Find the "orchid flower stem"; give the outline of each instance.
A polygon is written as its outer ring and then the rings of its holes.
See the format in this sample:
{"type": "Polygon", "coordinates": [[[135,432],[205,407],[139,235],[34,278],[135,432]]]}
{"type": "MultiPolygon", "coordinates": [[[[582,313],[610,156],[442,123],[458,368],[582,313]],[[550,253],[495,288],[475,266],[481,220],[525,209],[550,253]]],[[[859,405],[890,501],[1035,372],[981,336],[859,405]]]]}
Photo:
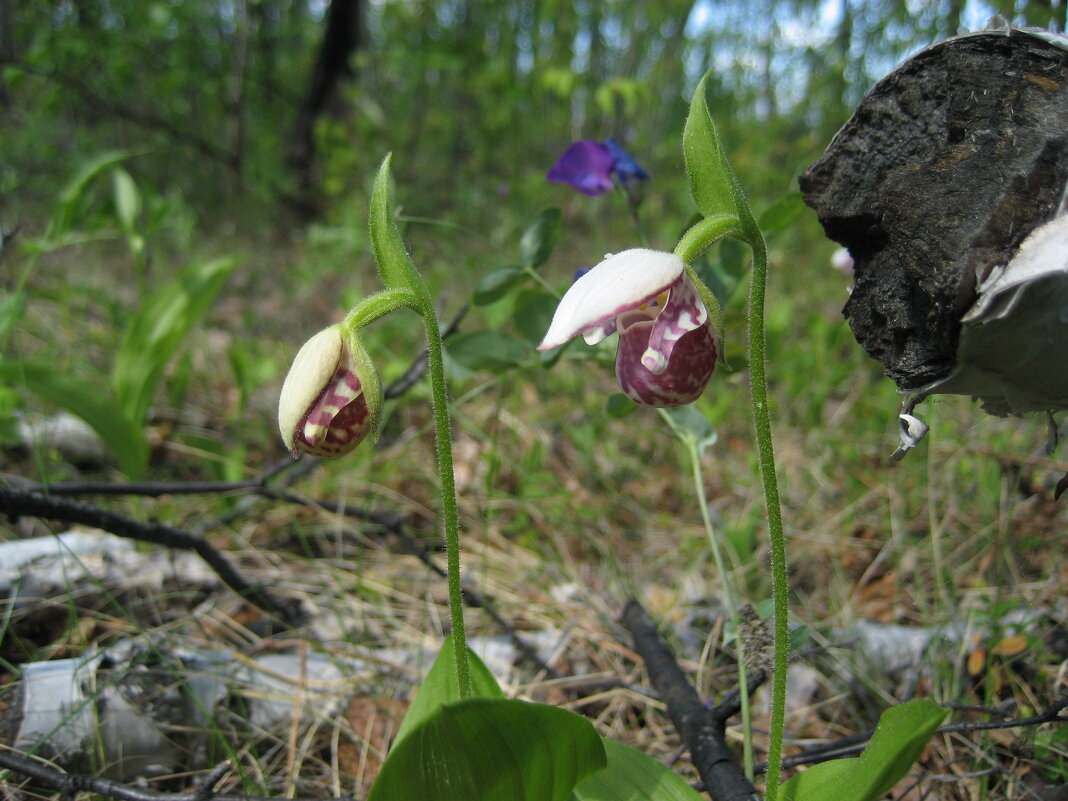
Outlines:
{"type": "Polygon", "coordinates": [[[724,601],[729,619],[734,632],[738,674],[739,692],[743,730],[743,763],[746,776],[752,781],[754,761],[752,742],[752,731],[746,669],[745,646],[737,603],[719,541],[714,531],[704,486],[699,449],[692,440],[683,440],[691,463],[696,493],[703,522],[716,566],[721,578],[724,601]]]}
{"type": "Polygon", "coordinates": [[[428,345],[428,375],[431,387],[436,436],[437,462],[439,470],[447,564],[447,579],[451,621],[451,638],[460,697],[467,698],[473,696],[473,691],[467,650],[460,567],[459,517],[454,475],[450,420],[443,357],[443,344],[439,325],[429,298],[418,305],[426,329],[428,345]]]}
{"type": "Polygon", "coordinates": [[[768,748],[765,794],[766,801],[776,801],[779,795],[779,777],[782,763],[789,639],[788,616],[788,583],[785,541],[772,440],[766,369],[764,314],[768,263],[766,245],[755,223],[750,219],[746,227],[746,238],[753,250],[754,260],[748,307],[748,330],[749,366],[755,435],[761,476],[764,488],[769,532],[773,608],[774,612],[774,656],[771,695],[771,719],[768,748]]]}

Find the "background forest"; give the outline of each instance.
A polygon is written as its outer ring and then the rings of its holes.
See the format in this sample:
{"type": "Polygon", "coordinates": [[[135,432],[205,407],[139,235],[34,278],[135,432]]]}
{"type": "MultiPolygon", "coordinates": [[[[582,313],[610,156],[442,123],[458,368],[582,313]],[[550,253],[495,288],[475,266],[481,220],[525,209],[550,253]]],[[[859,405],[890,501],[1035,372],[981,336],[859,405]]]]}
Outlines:
{"type": "MultiPolygon", "coordinates": [[[[306,604],[315,622],[277,635],[217,580],[167,578],[164,591],[92,581],[26,607],[0,606],[0,683],[16,684],[25,664],[79,655],[149,631],[179,643],[260,653],[306,641],[333,655],[438,643],[444,610],[442,581],[431,569],[438,538],[427,391],[419,383],[390,399],[381,440],[338,463],[288,462],[275,422],[279,386],[298,346],[377,286],[367,226],[370,187],[383,156],[392,151],[399,222],[446,322],[462,311],[488,272],[523,260],[521,238],[545,207],[559,207],[562,223],[538,275],[558,291],[605,253],[639,245],[622,192],[588,198],[544,176],[571,141],[616,138],[649,173],[640,221],[652,246],[671,248],[693,215],[679,141],[693,90],[709,68],[714,121],[756,215],[770,224],[769,375],[792,572],[793,607],[817,654],[786,724],[793,748],[870,729],[882,708],[916,694],[1012,717],[1040,712],[1064,687],[1065,512],[1052,493],[1068,462],[1042,453],[1046,421],[989,418],[965,397],[929,402],[930,438],[901,463],[892,463],[900,396],[856,342],[841,314],[850,279],[830,266],[834,245],[800,201],[796,183],[874,83],[912,52],[1001,14],[1016,24],[1066,30],[1065,0],[695,0],[43,0],[0,0],[0,332],[0,372],[0,465],[6,483],[217,482],[216,492],[111,493],[90,499],[108,509],[198,532],[280,596],[306,604]],[[929,670],[894,672],[890,654],[854,647],[866,623],[921,632],[960,623],[958,634],[922,649],[929,670]],[[95,421],[108,446],[78,453],[39,432],[61,409],[95,421]],[[181,295],[180,320],[149,349],[137,342],[181,295]],[[134,430],[106,426],[93,386],[123,409],[134,430]],[[262,490],[274,471],[288,471],[292,494],[262,490]]],[[[660,419],[645,409],[619,420],[604,401],[615,390],[610,370],[576,358],[546,369],[535,350],[543,315],[526,316],[519,297],[481,297],[458,323],[457,342],[483,330],[508,332],[511,351],[483,355],[455,345],[449,363],[467,574],[500,615],[472,610],[472,634],[499,634],[501,621],[547,646],[543,658],[562,674],[591,678],[593,691],[517,670],[510,689],[587,713],[601,730],[669,763],[679,745],[657,704],[632,692],[642,673],[615,621],[627,596],[640,596],[709,696],[733,681],[729,639],[719,647],[722,585],[708,554],[684,455],[660,419]]],[[[376,677],[341,712],[299,731],[218,731],[223,755],[257,762],[232,780],[249,792],[363,796],[408,689],[376,677]]],[[[704,482],[741,601],[759,606],[769,597],[763,511],[749,428],[741,287],[727,299],[727,362],[697,406],[709,423],[704,482]]],[[[894,798],[1032,798],[1027,788],[1068,784],[1065,726],[941,735],[894,798]]],[[[402,380],[423,346],[422,331],[394,315],[368,334],[385,384],[402,380]]],[[[747,254],[724,243],[712,261],[731,274],[747,254]]],[[[0,526],[0,541],[42,533],[24,518],[0,526]]]]}

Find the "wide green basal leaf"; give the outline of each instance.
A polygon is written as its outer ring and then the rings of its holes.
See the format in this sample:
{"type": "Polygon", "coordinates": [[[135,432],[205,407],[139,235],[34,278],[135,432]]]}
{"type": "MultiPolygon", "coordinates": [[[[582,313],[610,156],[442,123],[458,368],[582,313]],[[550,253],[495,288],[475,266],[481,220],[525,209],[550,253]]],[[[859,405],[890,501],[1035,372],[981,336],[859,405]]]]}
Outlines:
{"type": "Polygon", "coordinates": [[[606,769],[593,774],[578,784],[568,801],[704,801],[704,797],[693,789],[683,779],[656,760],[633,748],[606,738],[602,740],[607,760],[606,769]]]}
{"type": "Polygon", "coordinates": [[[581,779],[605,766],[605,751],[590,721],[572,712],[555,707],[507,699],[473,698],[443,705],[404,736],[392,749],[366,801],[564,801],[581,779]]]}
{"type": "Polygon", "coordinates": [[[834,760],[811,767],[782,785],[783,801],[873,801],[880,798],[904,776],[919,757],[930,738],[945,718],[948,711],[927,699],[915,699],[884,711],[868,746],[858,758],[834,760]]]}
{"type": "Polygon", "coordinates": [[[82,419],[100,436],[117,459],[127,477],[134,480],[141,478],[148,460],[148,447],[141,426],[128,419],[107,389],[48,365],[23,362],[2,362],[0,366],[0,380],[14,386],[24,386],[36,395],[82,419]]]}
{"type": "MultiPolygon", "coordinates": [[[[444,704],[462,700],[456,676],[456,655],[452,643],[453,637],[451,634],[446,637],[435,661],[412,701],[394,740],[394,746],[402,740],[408,733],[436,711],[444,704]]],[[[468,649],[468,662],[471,675],[472,691],[475,697],[504,699],[505,695],[490,671],[474,652],[468,649]]]]}

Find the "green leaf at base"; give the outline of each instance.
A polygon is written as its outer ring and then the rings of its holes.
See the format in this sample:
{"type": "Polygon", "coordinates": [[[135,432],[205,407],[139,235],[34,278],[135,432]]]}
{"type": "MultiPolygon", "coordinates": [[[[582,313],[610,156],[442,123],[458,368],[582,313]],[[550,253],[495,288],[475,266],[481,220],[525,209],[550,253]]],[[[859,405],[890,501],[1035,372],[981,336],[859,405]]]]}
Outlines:
{"type": "Polygon", "coordinates": [[[928,699],[915,699],[884,711],[868,745],[859,758],[834,760],[813,766],[782,785],[783,801],[872,801],[881,797],[901,779],[920,756],[928,741],[944,719],[948,711],[928,699]]]}

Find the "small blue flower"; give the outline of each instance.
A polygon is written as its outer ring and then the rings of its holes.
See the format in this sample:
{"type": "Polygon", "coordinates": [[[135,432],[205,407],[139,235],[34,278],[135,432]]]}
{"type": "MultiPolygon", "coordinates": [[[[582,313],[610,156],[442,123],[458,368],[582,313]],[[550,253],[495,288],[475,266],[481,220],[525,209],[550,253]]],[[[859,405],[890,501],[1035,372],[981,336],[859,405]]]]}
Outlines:
{"type": "Polygon", "coordinates": [[[613,176],[629,196],[637,190],[642,182],[649,180],[649,174],[615,140],[609,139],[602,142],[591,140],[581,140],[570,145],[548,172],[546,177],[550,182],[564,183],[589,196],[596,196],[611,191],[614,187],[613,176]]]}

